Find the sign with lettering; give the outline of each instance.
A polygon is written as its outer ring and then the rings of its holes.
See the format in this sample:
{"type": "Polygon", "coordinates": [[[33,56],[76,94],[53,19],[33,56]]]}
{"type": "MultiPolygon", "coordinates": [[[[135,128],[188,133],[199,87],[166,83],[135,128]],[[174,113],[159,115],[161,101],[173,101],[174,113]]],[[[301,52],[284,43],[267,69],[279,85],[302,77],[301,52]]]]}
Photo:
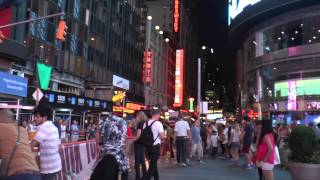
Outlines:
{"type": "Polygon", "coordinates": [[[130,84],[129,85],[129,80],[123,78],[115,75],[113,75],[113,86],[126,90],[129,90],[130,84]]]}
{"type": "Polygon", "coordinates": [[[176,50],[176,62],[175,79],[175,93],[174,102],[173,106],[176,107],[181,107],[183,104],[183,98],[184,80],[184,50],[182,49],[178,49],[180,50],[176,50]]]}
{"type": "Polygon", "coordinates": [[[151,78],[152,62],[152,53],[149,51],[145,52],[144,53],[144,57],[143,72],[143,80],[145,83],[149,83],[151,82],[151,78]]]}
{"type": "Polygon", "coordinates": [[[180,0],[174,0],[174,32],[178,33],[177,32],[179,31],[180,15],[180,0]]]}
{"type": "Polygon", "coordinates": [[[2,72],[0,70],[0,94],[5,94],[23,97],[26,97],[27,95],[28,84],[28,80],[29,79],[18,76],[9,74],[10,73],[2,72]]]}

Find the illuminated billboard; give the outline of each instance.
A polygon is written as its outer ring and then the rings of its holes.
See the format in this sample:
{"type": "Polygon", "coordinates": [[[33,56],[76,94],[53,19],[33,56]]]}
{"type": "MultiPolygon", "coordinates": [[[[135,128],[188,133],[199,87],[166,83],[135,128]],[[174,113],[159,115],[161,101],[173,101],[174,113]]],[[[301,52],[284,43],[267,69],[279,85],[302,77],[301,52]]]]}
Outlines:
{"type": "Polygon", "coordinates": [[[178,49],[180,50],[176,50],[176,61],[175,78],[175,91],[174,102],[173,106],[176,107],[181,107],[183,104],[183,97],[184,79],[184,58],[184,50],[182,49],[178,49]]]}
{"type": "Polygon", "coordinates": [[[228,24],[230,25],[233,19],[235,19],[244,9],[246,7],[250,5],[253,5],[261,1],[262,0],[229,0],[228,17],[228,24]]]}
{"type": "Polygon", "coordinates": [[[290,80],[278,82],[275,83],[274,88],[274,93],[275,97],[288,97],[291,99],[295,98],[291,96],[295,95],[297,96],[316,95],[320,95],[320,77],[318,77],[316,78],[302,79],[290,80]]]}

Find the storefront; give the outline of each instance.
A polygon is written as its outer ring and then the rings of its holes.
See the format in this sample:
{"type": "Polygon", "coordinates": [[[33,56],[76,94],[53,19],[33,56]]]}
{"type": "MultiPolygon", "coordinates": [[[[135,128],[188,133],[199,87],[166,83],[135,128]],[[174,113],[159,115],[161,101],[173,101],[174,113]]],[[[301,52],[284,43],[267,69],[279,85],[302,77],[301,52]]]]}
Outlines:
{"type": "Polygon", "coordinates": [[[83,97],[72,94],[58,92],[48,91],[43,91],[44,95],[39,104],[46,104],[50,106],[53,110],[53,115],[52,119],[57,120],[61,119],[66,121],[70,127],[72,121],[75,120],[79,122],[80,127],[84,128],[88,122],[97,123],[101,115],[112,111],[112,106],[113,106],[112,102],[108,101],[101,100],[83,97]]]}

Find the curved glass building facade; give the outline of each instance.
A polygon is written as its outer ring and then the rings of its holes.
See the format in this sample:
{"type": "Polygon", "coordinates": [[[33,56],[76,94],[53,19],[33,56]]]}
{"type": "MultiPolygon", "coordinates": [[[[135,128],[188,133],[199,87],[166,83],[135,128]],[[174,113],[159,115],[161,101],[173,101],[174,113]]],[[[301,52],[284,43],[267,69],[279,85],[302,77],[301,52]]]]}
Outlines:
{"type": "Polygon", "coordinates": [[[240,26],[231,26],[231,36],[235,36],[237,29],[242,26],[242,38],[237,38],[237,57],[239,78],[240,96],[239,101],[243,114],[246,113],[253,118],[260,118],[264,115],[271,117],[275,121],[289,123],[302,123],[307,124],[311,122],[320,122],[320,16],[320,3],[316,3],[311,6],[298,5],[294,8],[281,11],[275,8],[269,11],[270,16],[266,13],[262,18],[254,20],[254,23],[245,20],[240,26]]]}

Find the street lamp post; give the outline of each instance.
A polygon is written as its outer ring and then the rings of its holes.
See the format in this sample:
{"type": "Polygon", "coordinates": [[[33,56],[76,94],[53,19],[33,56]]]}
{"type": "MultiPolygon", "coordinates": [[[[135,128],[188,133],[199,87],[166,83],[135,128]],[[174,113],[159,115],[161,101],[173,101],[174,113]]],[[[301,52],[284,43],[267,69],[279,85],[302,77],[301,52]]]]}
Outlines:
{"type": "Polygon", "coordinates": [[[201,58],[198,58],[198,77],[197,82],[198,80],[197,87],[198,85],[197,90],[198,88],[197,95],[197,103],[199,108],[198,117],[199,122],[200,126],[201,129],[202,124],[200,116],[201,110],[202,112],[201,107],[201,58]]]}

